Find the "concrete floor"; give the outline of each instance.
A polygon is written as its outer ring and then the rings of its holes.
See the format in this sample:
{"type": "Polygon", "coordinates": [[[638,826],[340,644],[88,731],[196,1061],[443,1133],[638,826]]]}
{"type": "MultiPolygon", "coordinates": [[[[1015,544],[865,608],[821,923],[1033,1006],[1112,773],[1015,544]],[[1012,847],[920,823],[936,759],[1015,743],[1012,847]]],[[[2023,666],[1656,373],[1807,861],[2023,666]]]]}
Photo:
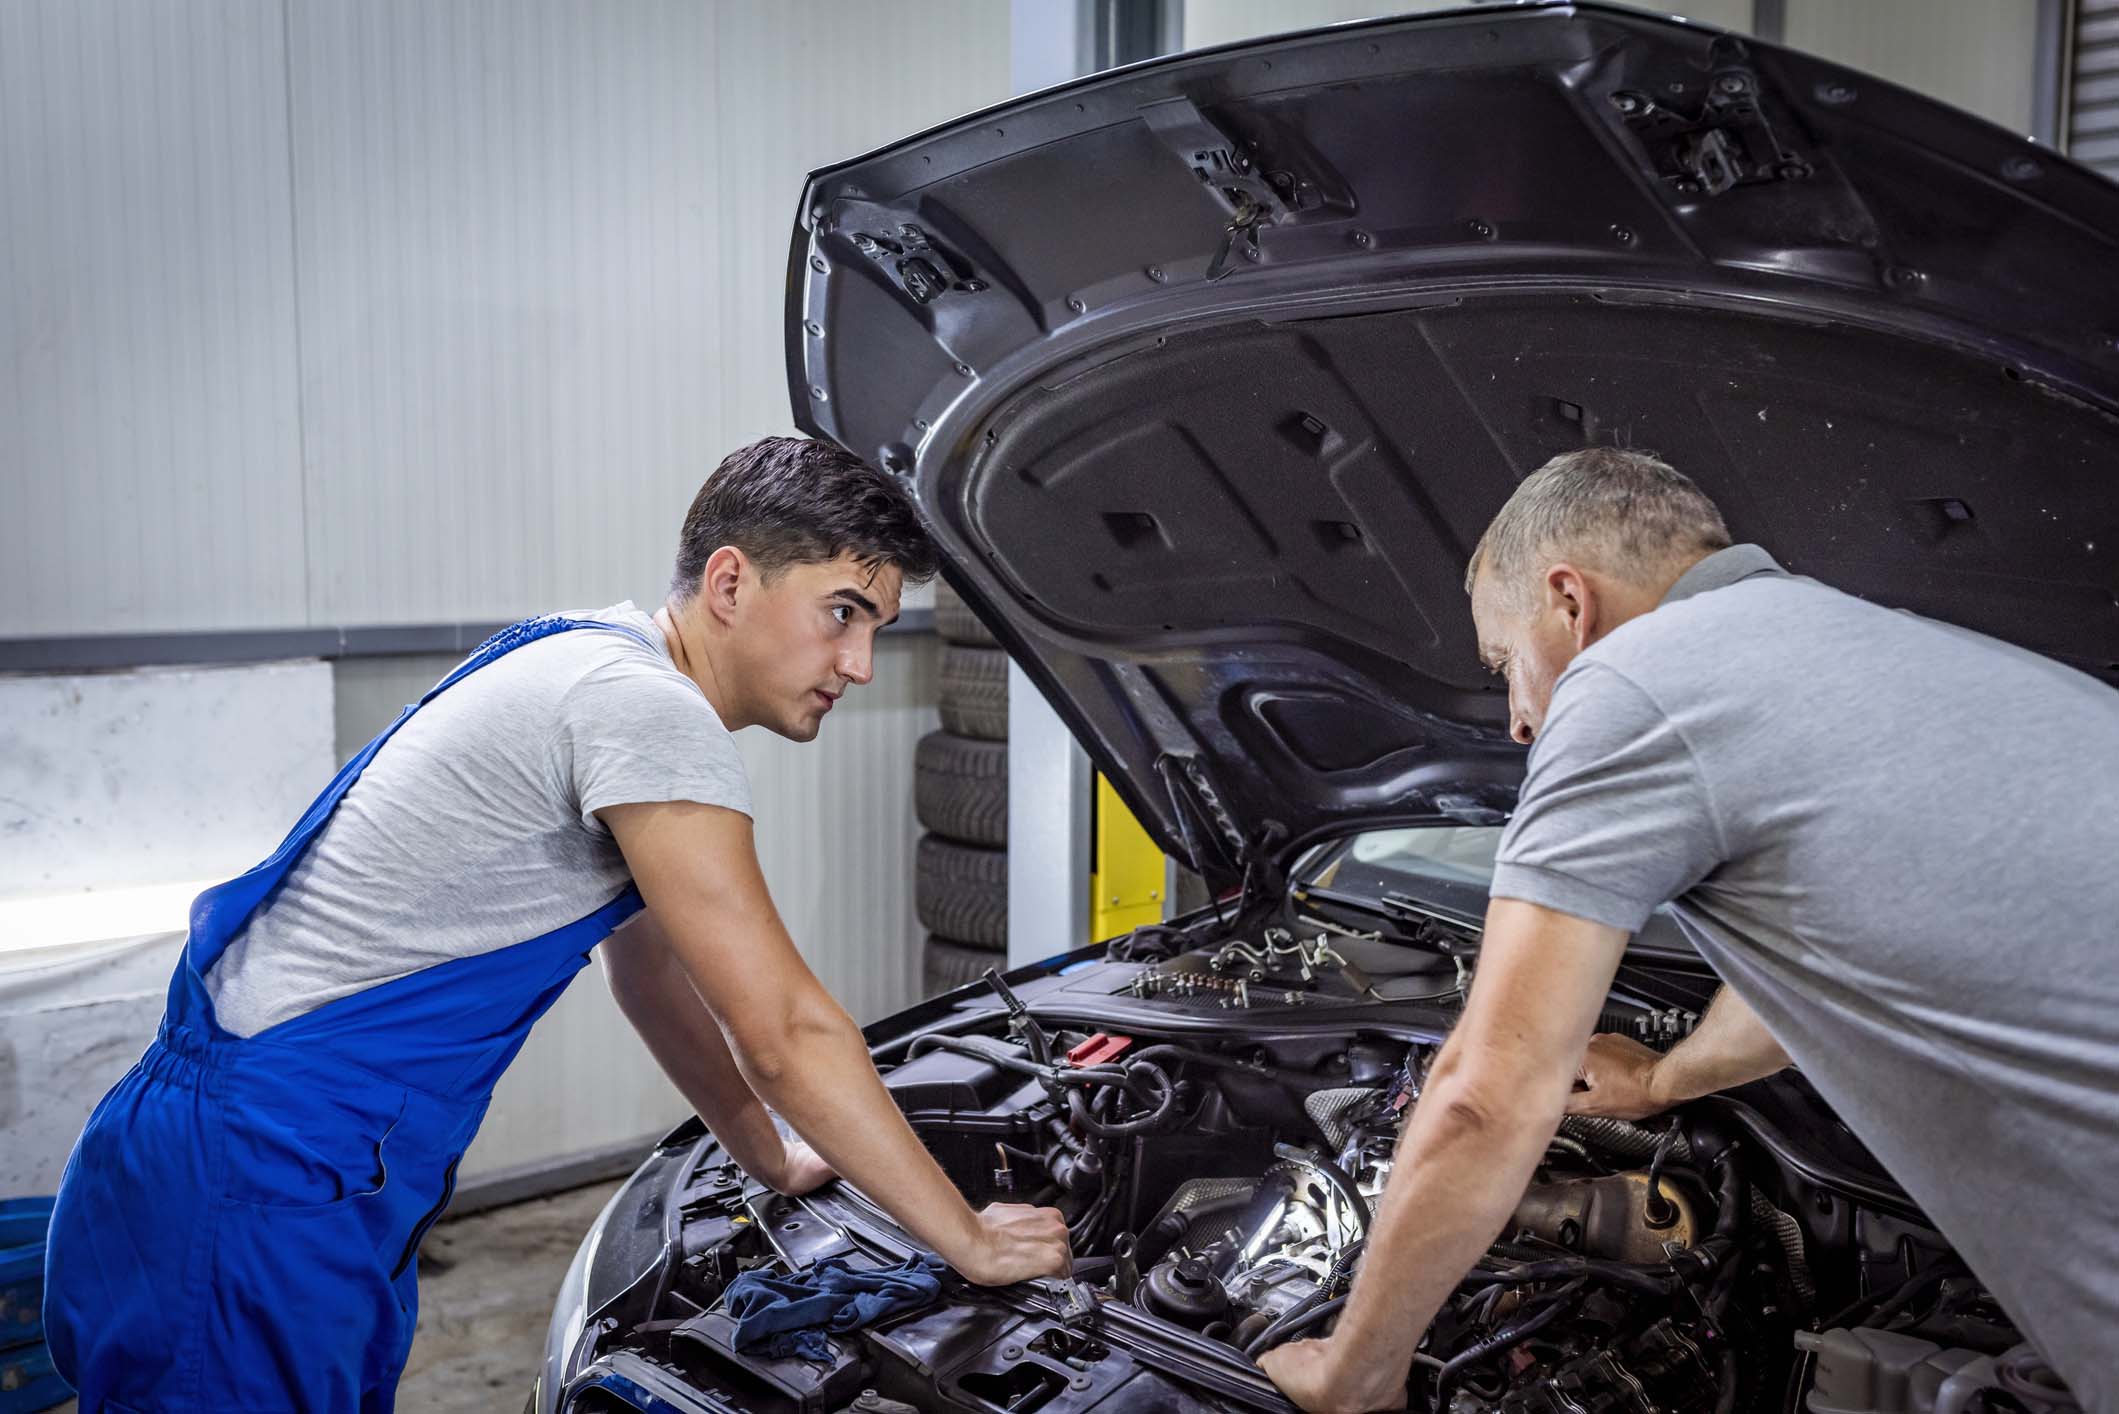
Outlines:
{"type": "MultiPolygon", "coordinates": [[[[613,1181],[436,1225],[422,1245],[420,1319],[396,1406],[403,1414],[515,1414],[527,1396],[534,1366],[541,1354],[552,1300],[583,1234],[618,1185],[613,1181]]],[[[76,1414],[74,1402],[58,1406],[64,1414],[76,1414]]]]}

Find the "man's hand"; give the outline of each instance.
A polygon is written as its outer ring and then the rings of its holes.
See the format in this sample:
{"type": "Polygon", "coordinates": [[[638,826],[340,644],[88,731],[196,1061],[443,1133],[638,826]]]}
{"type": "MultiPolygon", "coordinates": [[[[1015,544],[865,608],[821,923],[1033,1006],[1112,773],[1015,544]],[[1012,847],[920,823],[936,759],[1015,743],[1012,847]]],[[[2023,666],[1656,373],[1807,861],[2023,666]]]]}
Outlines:
{"type": "Polygon", "coordinates": [[[1590,1038],[1577,1079],[1581,1087],[1568,1096],[1567,1113],[1636,1121],[1661,1112],[1670,1106],[1655,1092],[1655,1069],[1662,1055],[1634,1039],[1616,1033],[1601,1033],[1590,1038]]]}
{"type": "Polygon", "coordinates": [[[960,1274],[976,1285],[999,1286],[1042,1277],[1064,1277],[1072,1274],[1071,1250],[1064,1217],[1057,1209],[996,1203],[977,1213],[979,1229],[971,1257],[955,1264],[960,1274]]]}
{"type": "Polygon", "coordinates": [[[1307,1410],[1386,1409],[1401,1398],[1421,1334],[1465,1272],[1492,1243],[1517,1205],[1563,1112],[1564,1099],[1624,949],[1625,932],[1504,897],[1489,905],[1476,984],[1462,1015],[1429,1071],[1422,1095],[1408,1115],[1353,1289],[1330,1337],[1315,1350],[1295,1344],[1261,1362],[1267,1373],[1307,1410]]]}
{"type": "Polygon", "coordinates": [[[784,1143],[784,1155],[778,1173],[768,1177],[766,1181],[776,1192],[788,1196],[801,1196],[838,1177],[832,1167],[803,1140],[790,1138],[784,1143]]]}
{"type": "Polygon", "coordinates": [[[1341,1353],[1331,1340],[1302,1340],[1279,1346],[1260,1355],[1257,1362],[1282,1393],[1308,1414],[1365,1414],[1369,1411],[1405,1408],[1405,1392],[1402,1380],[1394,1389],[1374,1388],[1373,1365],[1341,1373],[1338,1357],[1341,1353]]]}

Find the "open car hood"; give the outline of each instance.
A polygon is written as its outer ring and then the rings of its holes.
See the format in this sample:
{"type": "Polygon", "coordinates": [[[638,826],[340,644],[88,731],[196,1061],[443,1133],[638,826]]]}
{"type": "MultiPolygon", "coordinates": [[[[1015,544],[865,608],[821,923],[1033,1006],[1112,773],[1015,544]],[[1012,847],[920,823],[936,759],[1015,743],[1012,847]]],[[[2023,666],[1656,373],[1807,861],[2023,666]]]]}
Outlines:
{"type": "Polygon", "coordinates": [[[802,425],[912,479],[954,583],[996,631],[1162,844],[1212,877],[1356,824],[1499,820],[1512,803],[1524,757],[1506,738],[1504,696],[1479,667],[1461,583],[1471,545],[1520,479],[1555,453],[1598,442],[1655,449],[1719,501],[1736,536],[1846,590],[2012,640],[2119,683],[2119,187],[2002,129],[1866,75],[1741,37],[1597,4],[1494,7],[1333,28],[1154,61],[1027,97],[811,176],[795,228],[788,291],[788,374],[802,425]]]}

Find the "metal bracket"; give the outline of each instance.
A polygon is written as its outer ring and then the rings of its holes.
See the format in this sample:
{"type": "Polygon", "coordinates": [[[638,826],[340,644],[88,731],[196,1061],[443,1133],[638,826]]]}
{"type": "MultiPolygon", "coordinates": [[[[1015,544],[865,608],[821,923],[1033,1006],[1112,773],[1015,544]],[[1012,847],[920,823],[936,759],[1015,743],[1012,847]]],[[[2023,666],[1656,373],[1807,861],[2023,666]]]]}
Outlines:
{"type": "Polygon", "coordinates": [[[1209,119],[1191,99],[1181,96],[1146,105],[1140,110],[1145,124],[1163,143],[1179,156],[1230,217],[1207,272],[1207,280],[1218,280],[1229,272],[1232,254],[1240,249],[1246,262],[1259,260],[1258,228],[1285,221],[1295,213],[1286,193],[1259,167],[1252,145],[1230,134],[1209,119]]]}
{"type": "Polygon", "coordinates": [[[1813,165],[1798,151],[1796,134],[1776,127],[1762,107],[1759,80],[1749,68],[1730,65],[1714,72],[1706,100],[1697,111],[1688,113],[1664,105],[1645,91],[1629,89],[1611,93],[1609,101],[1646,150],[1658,174],[1682,196],[1718,197],[1742,185],[1798,180],[1811,176],[1813,165]]]}

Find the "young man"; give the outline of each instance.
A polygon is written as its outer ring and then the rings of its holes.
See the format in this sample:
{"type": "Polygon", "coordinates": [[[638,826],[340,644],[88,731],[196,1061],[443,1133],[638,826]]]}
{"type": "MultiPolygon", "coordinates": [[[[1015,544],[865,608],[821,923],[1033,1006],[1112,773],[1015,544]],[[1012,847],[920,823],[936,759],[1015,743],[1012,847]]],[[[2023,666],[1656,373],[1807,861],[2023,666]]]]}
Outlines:
{"type": "Polygon", "coordinates": [[[875,633],[897,617],[902,584],[932,575],[934,557],[910,503],[893,481],[829,444],[774,437],[729,455],[689,508],[669,599],[652,617],[631,606],[530,621],[497,635],[350,762],[268,861],[198,898],[158,1039],[91,1117],[64,1176],[49,1243],[46,1323],[58,1368],[81,1392],[81,1411],[386,1411],[413,1337],[418,1240],[441,1211],[499,1074],[599,941],[618,1002],[681,1091],[745,1170],[785,1193],[802,1193],[843,1172],[969,1280],[994,1285],[1068,1270],[1066,1230],[1057,1211],[1002,1204],[974,1213],[924,1150],[887,1095],[856,1027],[803,964],[775,911],[754,855],[748,786],[730,732],[753,725],[809,742],[843,692],[871,680],[875,633]],[[782,1142],[768,1105],[809,1141],[782,1142]]]}
{"type": "Polygon", "coordinates": [[[1601,449],[1560,456],[1521,485],[1475,550],[1468,586],[1484,659],[1508,681],[1513,736],[1533,749],[1519,803],[1498,850],[1476,987],[1405,1130],[1354,1291],[1330,1339],[1282,1346],[1261,1363],[1305,1410],[1396,1408],[1421,1331],[1510,1215],[1564,1109],[1634,1118],[1795,1064],[1905,1187],[2090,1411],[2119,1411],[2111,1349],[2119,1321],[2119,1225],[2108,1192],[2119,1163],[2119,980],[2111,939],[2119,907],[2119,693],[2061,664],[1993,639],[1880,607],[1785,572],[1758,546],[1732,545],[1718,510],[1690,481],[1648,455],[1601,449]],[[1727,984],[1696,1033],[1665,1056],[1591,1032],[1629,935],[1665,902],[1727,984]]]}

